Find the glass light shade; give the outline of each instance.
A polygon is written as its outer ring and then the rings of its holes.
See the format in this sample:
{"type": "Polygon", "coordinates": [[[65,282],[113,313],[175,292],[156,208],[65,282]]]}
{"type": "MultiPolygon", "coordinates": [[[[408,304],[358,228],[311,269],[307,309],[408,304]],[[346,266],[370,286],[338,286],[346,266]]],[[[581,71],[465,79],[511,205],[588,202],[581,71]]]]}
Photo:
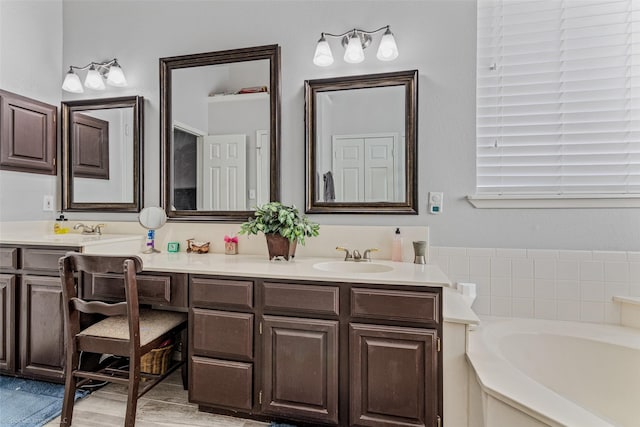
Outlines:
{"type": "Polygon", "coordinates": [[[106,87],[102,77],[98,71],[92,66],[87,73],[84,83],[85,86],[91,89],[98,90],[104,90],[106,87]]]}
{"type": "Polygon", "coordinates": [[[122,69],[116,61],[114,64],[110,66],[110,71],[109,69],[107,80],[107,84],[118,87],[123,87],[127,86],[127,82],[122,69]]]}
{"type": "Polygon", "coordinates": [[[377,58],[382,61],[390,61],[396,59],[398,56],[398,49],[393,35],[388,28],[383,35],[381,39],[379,47],[377,53],[377,58]]]}
{"type": "Polygon", "coordinates": [[[361,42],[358,36],[354,33],[349,37],[349,41],[345,51],[344,57],[344,61],[348,63],[361,63],[364,59],[364,53],[361,42]]]}
{"type": "Polygon", "coordinates": [[[82,84],[78,75],[70,69],[66,75],[62,87],[62,89],[68,92],[77,93],[83,93],[84,91],[82,84]]]}
{"type": "Polygon", "coordinates": [[[329,45],[324,36],[318,41],[314,55],[313,61],[315,65],[323,67],[331,65],[334,61],[332,53],[329,45]]]}

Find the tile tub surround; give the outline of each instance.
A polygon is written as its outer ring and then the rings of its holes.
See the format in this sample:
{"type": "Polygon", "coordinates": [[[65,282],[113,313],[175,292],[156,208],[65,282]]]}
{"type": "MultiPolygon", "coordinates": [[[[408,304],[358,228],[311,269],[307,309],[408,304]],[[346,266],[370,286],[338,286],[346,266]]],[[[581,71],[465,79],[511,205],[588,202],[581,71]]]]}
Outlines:
{"type": "Polygon", "coordinates": [[[517,249],[446,247],[431,247],[431,262],[439,266],[449,277],[452,283],[467,282],[477,283],[477,297],[472,307],[479,315],[578,321],[601,323],[619,324],[621,319],[621,305],[613,301],[614,296],[640,296],[640,252],[517,249]]]}

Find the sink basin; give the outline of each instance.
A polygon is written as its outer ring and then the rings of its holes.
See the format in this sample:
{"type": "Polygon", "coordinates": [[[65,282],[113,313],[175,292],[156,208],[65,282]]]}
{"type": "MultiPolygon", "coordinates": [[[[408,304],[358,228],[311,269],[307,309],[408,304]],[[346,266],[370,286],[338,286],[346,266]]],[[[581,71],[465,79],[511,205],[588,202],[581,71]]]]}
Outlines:
{"type": "Polygon", "coordinates": [[[367,262],[334,261],[336,262],[323,262],[314,264],[313,267],[318,270],[345,273],[379,273],[392,271],[393,267],[387,265],[375,263],[367,262]]]}

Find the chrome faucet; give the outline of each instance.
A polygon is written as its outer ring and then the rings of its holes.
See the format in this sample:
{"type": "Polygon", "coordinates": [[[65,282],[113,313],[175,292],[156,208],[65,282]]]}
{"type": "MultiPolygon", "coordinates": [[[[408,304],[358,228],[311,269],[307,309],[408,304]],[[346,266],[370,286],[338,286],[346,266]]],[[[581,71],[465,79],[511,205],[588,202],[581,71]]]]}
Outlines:
{"type": "Polygon", "coordinates": [[[348,261],[348,260],[353,258],[350,252],[347,248],[341,247],[336,247],[336,250],[341,250],[345,252],[345,256],[344,261],[348,261]]]}
{"type": "Polygon", "coordinates": [[[75,225],[74,225],[73,229],[76,230],[80,228],[82,228],[82,234],[96,234],[101,235],[102,228],[105,227],[105,224],[98,224],[94,226],[82,224],[83,223],[79,223],[75,225]]]}
{"type": "Polygon", "coordinates": [[[372,252],[376,252],[380,249],[376,248],[369,248],[364,251],[363,258],[364,261],[371,261],[370,254],[372,252]]]}
{"type": "Polygon", "coordinates": [[[336,247],[336,250],[341,250],[345,252],[345,256],[344,261],[348,261],[351,260],[355,262],[371,262],[370,253],[378,251],[378,248],[370,248],[365,250],[362,255],[357,249],[350,252],[347,248],[341,247],[336,247]]]}

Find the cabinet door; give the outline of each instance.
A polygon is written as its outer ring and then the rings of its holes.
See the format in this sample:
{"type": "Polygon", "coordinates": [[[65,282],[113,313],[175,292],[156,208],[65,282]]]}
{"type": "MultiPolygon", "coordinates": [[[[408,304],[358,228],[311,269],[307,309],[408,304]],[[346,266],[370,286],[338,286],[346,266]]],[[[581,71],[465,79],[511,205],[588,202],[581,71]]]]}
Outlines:
{"type": "Polygon", "coordinates": [[[60,277],[53,277],[25,275],[22,281],[21,289],[20,354],[20,369],[23,375],[35,376],[58,381],[63,379],[63,372],[65,350],[64,329],[64,322],[62,308],[62,291],[60,277]]]}
{"type": "Polygon", "coordinates": [[[350,324],[350,425],[365,426],[387,426],[391,425],[414,426],[434,426],[437,415],[438,398],[436,330],[356,324],[350,324]]]}
{"type": "Polygon", "coordinates": [[[57,116],[57,107],[47,104],[6,91],[0,90],[0,169],[43,174],[56,175],[56,168],[57,128],[56,124],[57,116]]]}
{"type": "Polygon", "coordinates": [[[104,120],[76,112],[72,112],[71,116],[73,155],[73,174],[74,178],[78,178],[109,179],[109,121],[104,120]]]}
{"type": "Polygon", "coordinates": [[[337,424],[338,420],[338,322],[334,321],[270,316],[264,316],[263,329],[263,381],[262,412],[286,417],[337,424]]]}
{"type": "Polygon", "coordinates": [[[15,291],[16,276],[8,274],[0,274],[0,371],[9,372],[11,373],[15,371],[15,291]]]}

